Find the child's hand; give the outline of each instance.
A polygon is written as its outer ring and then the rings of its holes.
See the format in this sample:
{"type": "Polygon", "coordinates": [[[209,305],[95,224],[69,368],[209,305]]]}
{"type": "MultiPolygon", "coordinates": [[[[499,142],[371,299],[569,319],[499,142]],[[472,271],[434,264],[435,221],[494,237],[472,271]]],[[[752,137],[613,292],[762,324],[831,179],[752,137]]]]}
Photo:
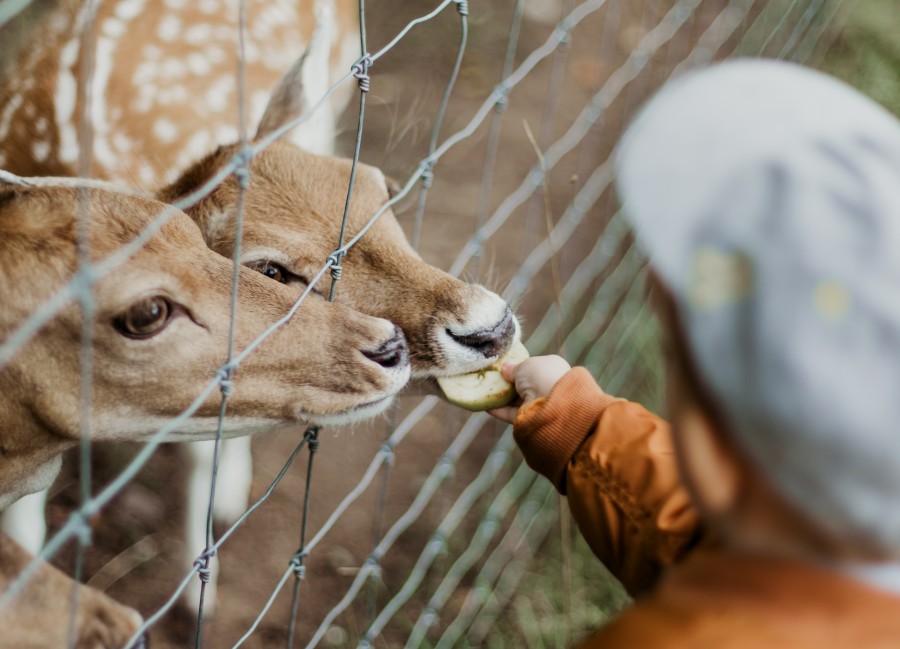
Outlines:
{"type": "MultiPolygon", "coordinates": [[[[568,362],[556,355],[532,357],[520,363],[507,362],[503,366],[501,371],[504,378],[515,385],[516,390],[520,396],[519,405],[523,405],[538,398],[547,396],[555,385],[571,368],[568,362]]],[[[488,411],[491,415],[509,423],[513,423],[518,411],[518,406],[509,406],[488,411]]]]}

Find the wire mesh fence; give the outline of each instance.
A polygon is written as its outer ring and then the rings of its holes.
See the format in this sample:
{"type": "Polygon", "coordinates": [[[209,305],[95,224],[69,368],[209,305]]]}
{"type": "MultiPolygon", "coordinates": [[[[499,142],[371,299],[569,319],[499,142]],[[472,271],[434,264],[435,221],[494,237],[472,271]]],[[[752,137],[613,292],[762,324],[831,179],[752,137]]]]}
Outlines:
{"type": "MultiPolygon", "coordinates": [[[[187,574],[173,566],[172,547],[133,551],[156,532],[120,547],[103,545],[102,513],[120,505],[147,465],[167,467],[165,442],[216,390],[222,393],[218,437],[222,437],[232,374],[278,327],[289,321],[321,282],[340,293],[342,259],[392,207],[424,256],[458,275],[504,287],[503,296],[525,316],[525,342],[532,354],[560,351],[570,362],[586,365],[607,391],[660,407],[660,364],[642,283],[643,262],[613,197],[611,156],[617,137],[640,102],[673,75],[731,56],[768,56],[817,65],[853,4],[836,0],[570,0],[487,3],[448,1],[393,7],[361,1],[362,45],[355,66],[304,115],[256,142],[247,136],[246,106],[240,112],[241,146],[236,156],[202,187],[164,212],[138,238],[101,262],[83,262],[73,279],[0,344],[0,370],[66,305],[77,300],[91,314],[93,281],[117,268],[179,209],[196,202],[229,176],[236,175],[242,195],[253,179],[247,171],[249,160],[320,109],[339,86],[356,82],[360,90],[356,112],[348,116],[353,160],[375,163],[403,181],[400,190],[355,233],[341,228],[340,237],[290,311],[243,350],[230,343],[227,357],[183,414],[164,425],[130,460],[126,468],[97,488],[89,434],[84,434],[74,507],[58,522],[40,557],[68,567],[77,578],[104,576],[116,597],[138,607],[147,620],[133,639],[149,630],[156,646],[178,645],[186,636],[197,646],[521,646],[521,634],[544,634],[553,644],[571,641],[621,600],[611,579],[594,584],[593,602],[571,597],[571,576],[576,573],[564,508],[550,486],[521,464],[509,432],[483,414],[461,413],[435,397],[404,397],[388,419],[359,432],[311,429],[260,440],[254,504],[227,530],[214,530],[211,512],[217,474],[212,475],[206,545],[187,574]],[[502,625],[503,615],[514,617],[525,581],[542,572],[558,592],[538,605],[561,608],[561,621],[549,630],[502,625]],[[222,562],[221,605],[210,627],[204,622],[202,594],[198,625],[179,626],[176,601],[190,582],[208,575],[210,561],[222,562]],[[560,545],[561,563],[548,563],[541,554],[560,545]],[[125,568],[106,569],[127,553],[125,568]],[[292,466],[305,453],[305,468],[292,466]]],[[[90,431],[91,348],[83,345],[83,430],[90,431]]],[[[35,561],[0,598],[6,607],[39,566],[35,561]]],[[[0,28],[29,3],[0,1],[0,28]]],[[[239,88],[244,84],[243,29],[235,37],[239,88]]],[[[351,172],[343,218],[345,227],[356,174],[351,172]]],[[[234,254],[234,294],[240,255],[239,241],[234,254]]],[[[4,174],[7,182],[36,183],[4,174]]]]}

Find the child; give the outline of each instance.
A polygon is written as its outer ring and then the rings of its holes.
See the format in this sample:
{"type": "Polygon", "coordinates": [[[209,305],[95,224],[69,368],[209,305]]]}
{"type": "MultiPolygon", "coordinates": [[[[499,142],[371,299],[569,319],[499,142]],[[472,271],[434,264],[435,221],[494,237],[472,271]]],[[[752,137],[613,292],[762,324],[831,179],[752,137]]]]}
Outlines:
{"type": "Polygon", "coordinates": [[[835,80],[791,64],[768,61],[739,61],[719,65],[674,82],[651,101],[624,137],[617,158],[619,192],[640,244],[649,255],[655,298],[666,338],[670,426],[638,405],[604,394],[584,369],[571,369],[559,356],[536,357],[503,370],[522,396],[522,405],[493,412],[511,423],[526,460],[566,495],[574,517],[593,550],[636,597],[636,604],[585,642],[584,647],[641,649],[646,648],[861,649],[900,647],[900,279],[900,123],[877,105],[835,80]]]}

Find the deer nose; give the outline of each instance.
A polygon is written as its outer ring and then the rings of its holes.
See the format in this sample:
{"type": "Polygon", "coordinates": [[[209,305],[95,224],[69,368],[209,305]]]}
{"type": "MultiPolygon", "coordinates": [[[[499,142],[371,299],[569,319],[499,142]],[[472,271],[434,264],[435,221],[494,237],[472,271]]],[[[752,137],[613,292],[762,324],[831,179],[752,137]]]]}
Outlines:
{"type": "Polygon", "coordinates": [[[464,334],[458,334],[448,328],[447,333],[455,342],[476,352],[487,358],[498,357],[507,350],[515,332],[515,321],[511,310],[508,306],[502,319],[494,327],[464,334]]]}
{"type": "Polygon", "coordinates": [[[399,368],[405,367],[409,362],[409,355],[406,340],[401,329],[394,324],[394,332],[392,337],[374,350],[368,351],[362,351],[365,357],[386,369],[399,368]]]}

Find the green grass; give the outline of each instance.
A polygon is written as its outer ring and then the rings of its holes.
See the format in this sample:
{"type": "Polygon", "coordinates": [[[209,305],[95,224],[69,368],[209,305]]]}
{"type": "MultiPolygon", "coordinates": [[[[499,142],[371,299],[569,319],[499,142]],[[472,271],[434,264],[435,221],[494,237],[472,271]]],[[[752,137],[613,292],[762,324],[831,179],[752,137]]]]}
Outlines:
{"type": "Polygon", "coordinates": [[[595,558],[578,532],[573,528],[571,562],[569,570],[569,592],[565,593],[563,574],[566,568],[562,561],[562,541],[558,526],[555,526],[522,579],[504,614],[496,620],[489,633],[484,637],[483,646],[493,649],[545,649],[568,646],[603,624],[608,617],[629,604],[630,600],[621,586],[595,558]]]}

